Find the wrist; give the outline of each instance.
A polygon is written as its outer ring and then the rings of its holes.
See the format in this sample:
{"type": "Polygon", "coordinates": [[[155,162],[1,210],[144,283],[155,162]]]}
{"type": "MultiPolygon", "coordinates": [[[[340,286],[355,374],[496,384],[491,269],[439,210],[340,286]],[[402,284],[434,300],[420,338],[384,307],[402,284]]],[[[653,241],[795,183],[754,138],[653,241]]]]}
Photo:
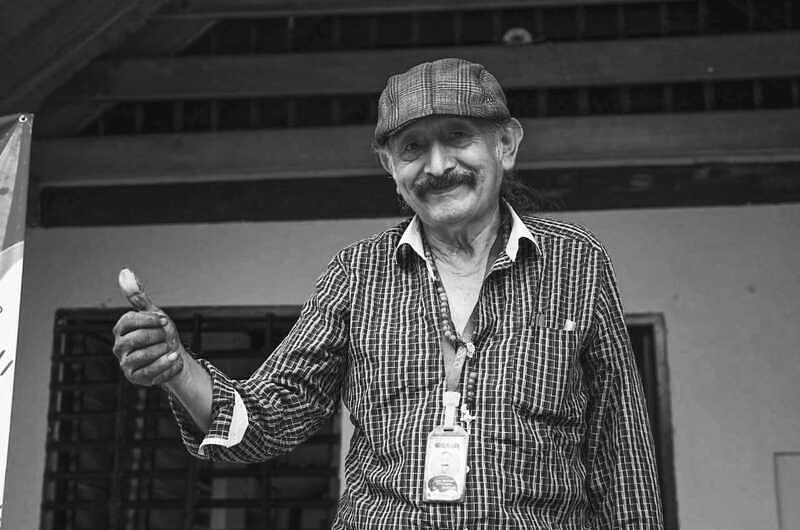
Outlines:
{"type": "Polygon", "coordinates": [[[192,387],[192,365],[197,363],[195,359],[187,351],[182,345],[179,348],[180,361],[181,367],[177,374],[173,376],[170,380],[164,383],[165,388],[172,393],[179,395],[182,389],[187,389],[192,387]]]}

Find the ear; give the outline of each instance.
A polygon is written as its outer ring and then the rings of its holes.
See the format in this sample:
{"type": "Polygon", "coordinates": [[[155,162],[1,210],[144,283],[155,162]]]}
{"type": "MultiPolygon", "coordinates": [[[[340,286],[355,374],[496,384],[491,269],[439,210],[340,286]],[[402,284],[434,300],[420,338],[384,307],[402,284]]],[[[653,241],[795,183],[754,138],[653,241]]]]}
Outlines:
{"type": "Polygon", "coordinates": [[[521,123],[515,118],[511,118],[503,126],[500,131],[498,150],[499,150],[503,169],[507,171],[511,170],[515,165],[518,149],[524,135],[523,129],[521,123]]]}
{"type": "Polygon", "coordinates": [[[377,152],[378,157],[381,165],[388,174],[393,177],[393,162],[390,155],[386,149],[379,149],[377,152]]]}

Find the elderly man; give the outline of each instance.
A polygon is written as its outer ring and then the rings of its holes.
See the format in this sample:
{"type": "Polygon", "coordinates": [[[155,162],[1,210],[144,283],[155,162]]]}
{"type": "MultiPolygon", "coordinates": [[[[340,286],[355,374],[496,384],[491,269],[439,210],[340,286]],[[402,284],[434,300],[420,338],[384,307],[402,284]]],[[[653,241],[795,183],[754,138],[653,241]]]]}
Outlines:
{"type": "Polygon", "coordinates": [[[517,214],[511,176],[523,132],[520,123],[510,115],[497,80],[480,65],[452,58],[422,64],[389,79],[381,96],[373,146],[402,199],[415,212],[413,219],[344,248],[332,259],[288,336],[248,380],[231,380],[205,360],[197,360],[180,345],[173,322],[154,306],[124,315],[115,328],[115,352],[127,378],[138,385],[165,384],[187,448],[200,457],[237,462],[259,461],[287,452],[313,434],[344,400],[355,428],[345,466],[347,480],[333,528],[563,528],[662,528],[651,434],[610,260],[602,245],[584,229],[564,222],[517,214]]]}

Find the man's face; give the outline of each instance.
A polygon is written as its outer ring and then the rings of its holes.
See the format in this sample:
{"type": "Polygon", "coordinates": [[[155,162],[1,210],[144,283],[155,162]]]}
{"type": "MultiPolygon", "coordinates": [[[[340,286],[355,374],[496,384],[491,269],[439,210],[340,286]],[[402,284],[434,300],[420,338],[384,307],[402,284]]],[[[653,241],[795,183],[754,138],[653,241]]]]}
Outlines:
{"type": "Polygon", "coordinates": [[[501,128],[480,120],[454,116],[430,116],[412,122],[388,139],[387,151],[380,157],[384,166],[394,179],[397,191],[425,224],[437,226],[456,225],[485,215],[497,206],[503,172],[513,167],[521,131],[516,137],[509,127],[501,128]]]}

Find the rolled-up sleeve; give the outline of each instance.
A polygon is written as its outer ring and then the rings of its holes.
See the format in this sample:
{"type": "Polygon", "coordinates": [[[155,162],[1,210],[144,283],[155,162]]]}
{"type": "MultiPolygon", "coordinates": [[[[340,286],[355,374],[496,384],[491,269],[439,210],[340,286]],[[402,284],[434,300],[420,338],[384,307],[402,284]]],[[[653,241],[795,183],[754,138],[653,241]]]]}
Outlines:
{"type": "Polygon", "coordinates": [[[212,378],[212,406],[210,427],[207,433],[200,432],[189,414],[175,397],[170,394],[170,404],[178,424],[184,444],[192,455],[217,461],[244,462],[258,462],[286,453],[313,434],[337,410],[345,370],[350,300],[348,275],[340,256],[336,256],[317,281],[312,295],[302,308],[299,318],[287,336],[247,380],[231,379],[206,360],[200,361],[212,378]]]}
{"type": "Polygon", "coordinates": [[[602,249],[598,254],[599,281],[597,286],[593,324],[595,329],[584,358],[590,398],[587,414],[586,453],[587,469],[587,492],[592,508],[592,529],[663,529],[663,521],[652,434],[649,423],[643,390],[631,347],[612,266],[606,252],[602,249]]]}

